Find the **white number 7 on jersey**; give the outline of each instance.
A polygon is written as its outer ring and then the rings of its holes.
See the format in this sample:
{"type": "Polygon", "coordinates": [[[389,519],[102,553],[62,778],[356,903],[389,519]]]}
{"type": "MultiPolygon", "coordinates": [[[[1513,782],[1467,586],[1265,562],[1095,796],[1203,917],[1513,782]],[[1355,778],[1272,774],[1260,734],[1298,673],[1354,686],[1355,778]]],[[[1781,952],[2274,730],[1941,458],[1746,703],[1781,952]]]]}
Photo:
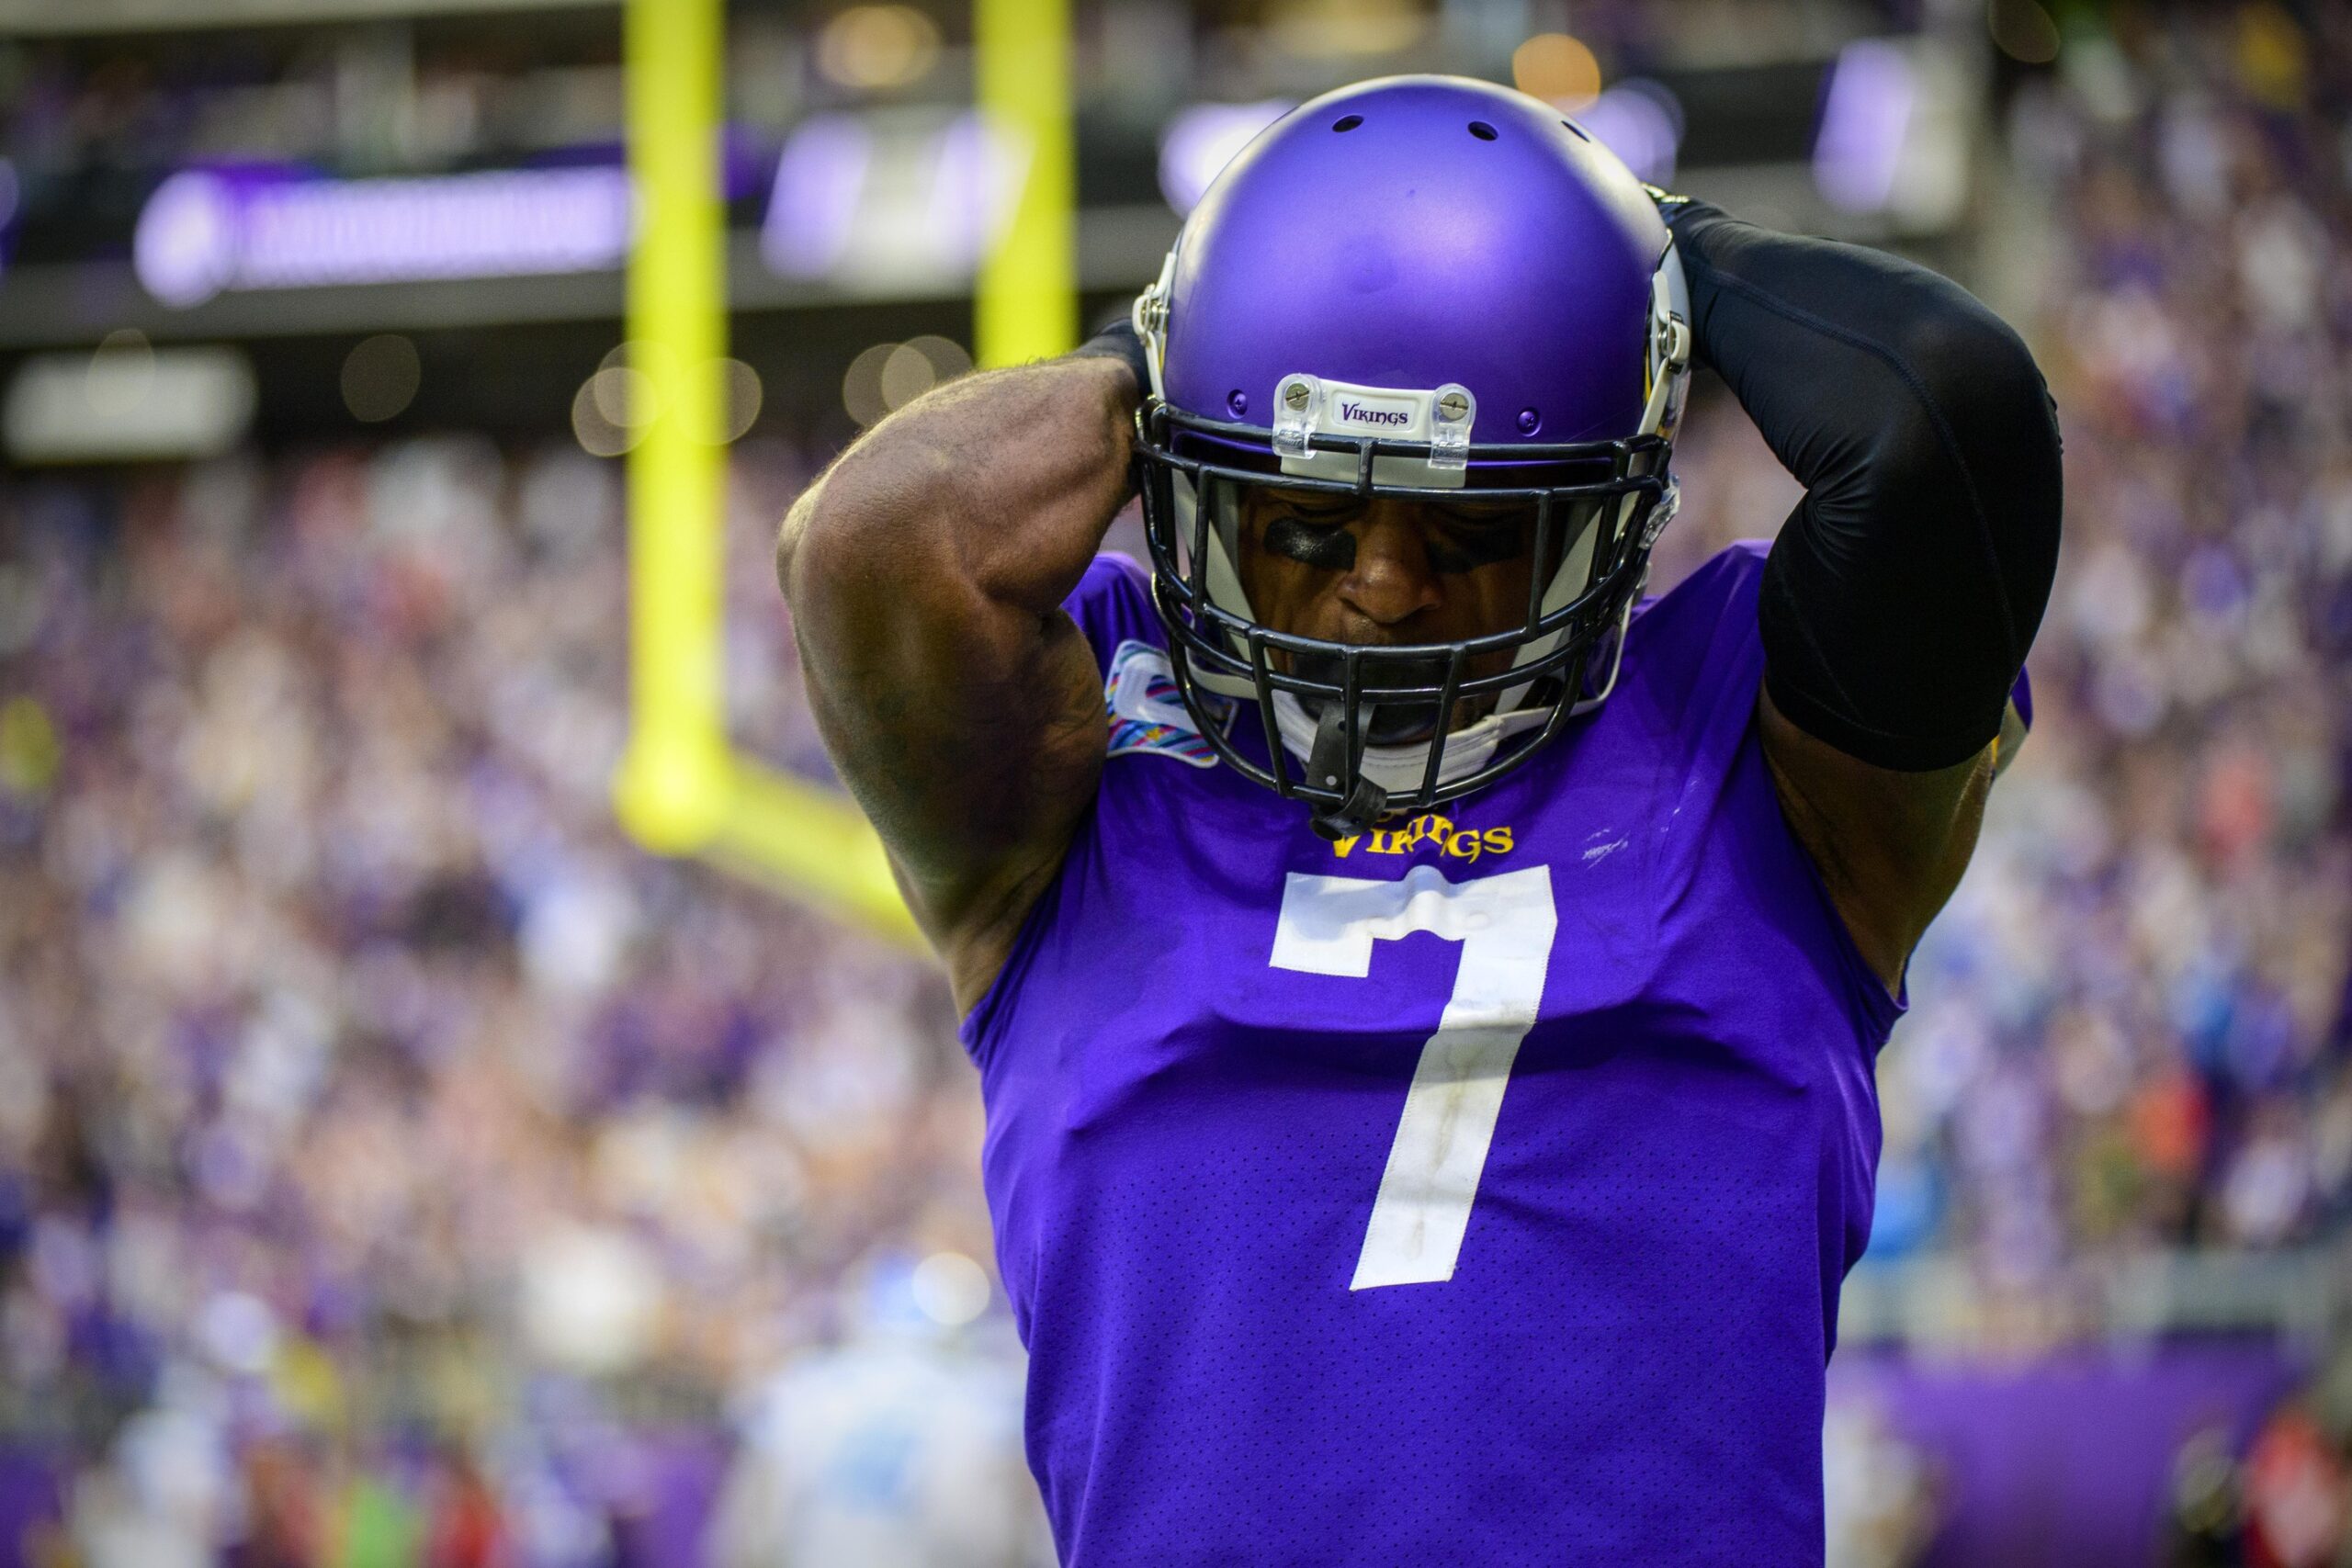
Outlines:
{"type": "Polygon", "coordinates": [[[1329,976],[1367,977],[1374,943],[1419,931],[1464,943],[1457,976],[1436,1032],[1422,1049],[1376,1198],[1350,1289],[1449,1280],[1454,1269],[1517,1050],[1538,1013],[1556,922],[1548,867],[1538,866],[1454,885],[1433,867],[1421,864],[1398,882],[1292,874],[1287,879],[1271,962],[1273,967],[1329,976]]]}

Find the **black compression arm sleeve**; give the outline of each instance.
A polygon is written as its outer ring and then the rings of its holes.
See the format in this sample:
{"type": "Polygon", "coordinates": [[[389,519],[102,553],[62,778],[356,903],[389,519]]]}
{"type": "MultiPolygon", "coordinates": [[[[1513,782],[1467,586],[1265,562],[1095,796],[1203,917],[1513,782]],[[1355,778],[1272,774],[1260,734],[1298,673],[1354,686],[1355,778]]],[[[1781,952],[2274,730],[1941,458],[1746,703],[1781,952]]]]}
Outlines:
{"type": "Polygon", "coordinates": [[[1127,365],[1134,376],[1139,396],[1148,396],[1152,390],[1149,366],[1143,344],[1131,321],[1124,315],[1108,322],[1091,338],[1071,352],[1072,357],[1102,357],[1117,359],[1127,365]]]}
{"type": "Polygon", "coordinates": [[[2014,331],[1962,288],[1928,269],[1869,249],[1770,232],[1694,201],[1666,208],[1689,285],[1698,360],[1714,367],[1806,493],[1770,549],[1758,613],[1772,702],[1801,728],[1858,760],[1890,769],[1922,772],[1964,761],[1993,739],[2048,599],[2059,542],[2062,484],[2055,412],[2034,361],[2014,331]]]}

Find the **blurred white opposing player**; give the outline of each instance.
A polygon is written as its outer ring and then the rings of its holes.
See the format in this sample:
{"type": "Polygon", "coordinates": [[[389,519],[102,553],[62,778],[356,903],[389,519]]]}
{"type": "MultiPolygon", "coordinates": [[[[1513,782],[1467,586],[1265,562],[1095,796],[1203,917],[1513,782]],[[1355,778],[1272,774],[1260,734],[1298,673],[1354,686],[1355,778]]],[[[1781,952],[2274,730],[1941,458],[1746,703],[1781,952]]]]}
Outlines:
{"type": "Polygon", "coordinates": [[[809,1353],[783,1369],[752,1398],[708,1540],[710,1568],[803,1568],[854,1563],[862,1568],[1052,1568],[1050,1539],[1021,1443],[1024,1366],[1008,1330],[994,1336],[970,1324],[986,1305],[989,1283],[978,1265],[955,1254],[914,1263],[894,1258],[874,1266],[865,1287],[850,1292],[854,1325],[843,1344],[809,1353]]]}

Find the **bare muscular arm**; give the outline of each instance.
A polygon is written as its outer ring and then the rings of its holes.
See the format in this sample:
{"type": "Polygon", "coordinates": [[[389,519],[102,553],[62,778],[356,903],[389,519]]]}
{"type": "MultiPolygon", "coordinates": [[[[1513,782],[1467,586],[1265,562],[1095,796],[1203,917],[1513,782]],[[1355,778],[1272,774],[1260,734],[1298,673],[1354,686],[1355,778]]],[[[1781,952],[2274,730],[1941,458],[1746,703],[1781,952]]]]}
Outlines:
{"type": "Polygon", "coordinates": [[[1093,790],[1107,744],[1099,674],[1082,634],[1062,608],[1125,497],[1135,378],[1116,358],[1074,357],[961,379],[914,401],[852,446],[793,506],[781,529],[776,557],[819,727],[839,770],[878,830],[916,918],[946,961],[960,1006],[969,1008],[995,977],[1024,912],[1053,874],[1093,790]]]}
{"type": "Polygon", "coordinates": [[[1954,766],[1926,773],[1905,773],[1873,767],[1804,732],[1779,711],[1767,690],[1758,692],[1757,717],[1765,757],[1787,821],[1811,856],[1862,958],[1892,993],[1899,988],[1908,956],[1958,884],[1975,849],[1994,769],[1990,750],[1954,766]]]}

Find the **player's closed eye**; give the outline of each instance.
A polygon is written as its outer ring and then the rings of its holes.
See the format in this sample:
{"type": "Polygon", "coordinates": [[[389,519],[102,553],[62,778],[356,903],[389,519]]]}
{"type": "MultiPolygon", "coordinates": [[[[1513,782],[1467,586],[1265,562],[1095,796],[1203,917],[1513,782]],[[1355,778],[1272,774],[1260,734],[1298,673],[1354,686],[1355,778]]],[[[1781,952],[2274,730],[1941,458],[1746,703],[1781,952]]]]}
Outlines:
{"type": "Polygon", "coordinates": [[[1526,512],[1517,510],[1467,513],[1441,513],[1429,533],[1427,547],[1431,568],[1442,573],[1462,573],[1480,567],[1526,558],[1532,546],[1532,519],[1526,512]]]}

